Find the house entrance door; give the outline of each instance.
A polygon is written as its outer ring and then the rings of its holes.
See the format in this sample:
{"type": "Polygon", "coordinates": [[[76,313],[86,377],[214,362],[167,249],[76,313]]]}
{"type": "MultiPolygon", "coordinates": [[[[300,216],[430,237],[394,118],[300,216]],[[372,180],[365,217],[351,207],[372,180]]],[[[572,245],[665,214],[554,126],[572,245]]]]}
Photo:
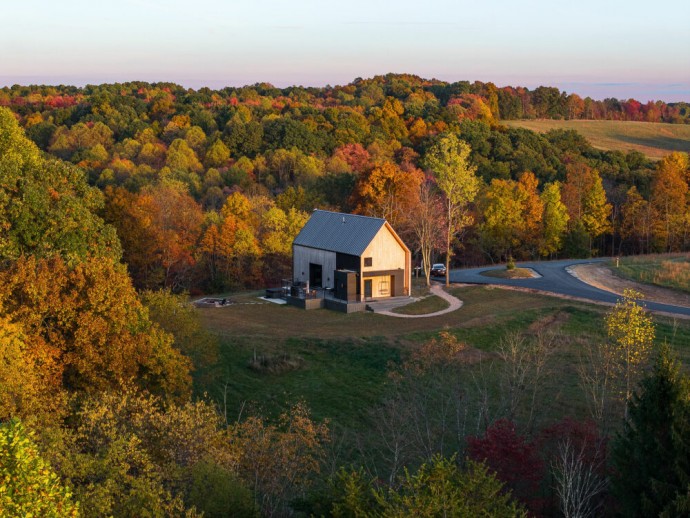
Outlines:
{"type": "Polygon", "coordinates": [[[322,288],[322,265],[318,264],[310,263],[309,266],[309,277],[310,287],[315,288],[322,288]]]}
{"type": "Polygon", "coordinates": [[[372,281],[373,280],[369,279],[368,280],[364,280],[364,295],[365,299],[370,298],[372,298],[372,281]]]}

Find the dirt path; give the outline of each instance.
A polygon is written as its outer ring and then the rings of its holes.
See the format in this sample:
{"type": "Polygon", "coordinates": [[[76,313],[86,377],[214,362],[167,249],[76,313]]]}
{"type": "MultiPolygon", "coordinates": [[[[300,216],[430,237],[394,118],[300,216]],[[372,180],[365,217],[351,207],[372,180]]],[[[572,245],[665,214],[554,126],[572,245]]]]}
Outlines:
{"type": "Polygon", "coordinates": [[[396,313],[389,311],[380,311],[376,313],[401,318],[424,318],[437,316],[452,312],[462,307],[462,301],[446,292],[441,284],[433,284],[430,288],[431,294],[435,295],[445,300],[449,303],[449,307],[439,311],[427,314],[411,315],[396,313]]]}
{"type": "Polygon", "coordinates": [[[690,296],[669,289],[636,282],[620,278],[613,273],[610,268],[602,264],[596,263],[595,264],[575,265],[571,267],[571,272],[578,278],[584,282],[600,289],[621,295],[625,289],[632,288],[644,295],[646,300],[661,303],[690,307],[690,296]]]}

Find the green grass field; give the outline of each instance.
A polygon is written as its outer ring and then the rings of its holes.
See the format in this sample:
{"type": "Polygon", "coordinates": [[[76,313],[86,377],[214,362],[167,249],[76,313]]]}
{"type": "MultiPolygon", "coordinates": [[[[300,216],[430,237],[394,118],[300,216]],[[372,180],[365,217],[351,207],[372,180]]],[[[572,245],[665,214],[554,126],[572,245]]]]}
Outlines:
{"type": "Polygon", "coordinates": [[[443,299],[435,295],[431,295],[413,303],[398,308],[392,309],[394,313],[413,315],[429,314],[443,310],[449,307],[449,303],[443,299]]]}
{"type": "Polygon", "coordinates": [[[575,130],[582,134],[595,148],[605,150],[616,150],[626,152],[633,150],[641,152],[651,159],[659,159],[668,154],[675,151],[690,152],[690,125],[637,122],[605,121],[572,120],[510,120],[501,123],[511,127],[520,127],[542,133],[555,129],[575,130]]]}
{"type": "Polygon", "coordinates": [[[634,281],[668,288],[685,293],[690,293],[690,254],[657,254],[622,257],[619,262],[619,268],[611,268],[617,275],[634,281]]]}
{"type": "MultiPolygon", "coordinates": [[[[226,410],[229,421],[254,408],[272,417],[302,398],[318,419],[328,418],[337,426],[357,434],[368,434],[370,409],[380,401],[389,383],[389,375],[411,351],[442,331],[448,331],[469,346],[468,352],[492,361],[501,341],[510,332],[524,332],[533,337],[540,332],[552,332],[558,335],[557,345],[549,364],[553,374],[546,381],[542,412],[554,419],[566,416],[585,417],[585,408],[577,374],[580,348],[604,338],[603,318],[608,308],[539,295],[487,287],[452,288],[450,292],[465,302],[460,310],[442,316],[419,319],[401,319],[367,312],[348,315],[326,310],[305,311],[293,307],[270,304],[241,304],[256,301],[259,293],[232,295],[237,305],[199,310],[206,327],[221,338],[221,362],[196,390],[206,393],[226,410]],[[251,368],[253,358],[266,358],[277,368],[264,370],[251,368]]],[[[690,323],[657,318],[657,337],[675,346],[686,366],[690,360],[690,323]]]]}

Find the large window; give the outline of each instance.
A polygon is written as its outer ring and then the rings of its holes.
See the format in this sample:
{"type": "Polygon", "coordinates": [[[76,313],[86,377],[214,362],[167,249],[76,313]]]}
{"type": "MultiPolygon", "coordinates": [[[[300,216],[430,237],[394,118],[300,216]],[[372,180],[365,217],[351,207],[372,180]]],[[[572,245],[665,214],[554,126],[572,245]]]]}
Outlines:
{"type": "Polygon", "coordinates": [[[386,296],[390,295],[390,291],[389,289],[390,285],[389,281],[385,280],[381,280],[378,285],[378,289],[380,297],[381,296],[386,296]]]}

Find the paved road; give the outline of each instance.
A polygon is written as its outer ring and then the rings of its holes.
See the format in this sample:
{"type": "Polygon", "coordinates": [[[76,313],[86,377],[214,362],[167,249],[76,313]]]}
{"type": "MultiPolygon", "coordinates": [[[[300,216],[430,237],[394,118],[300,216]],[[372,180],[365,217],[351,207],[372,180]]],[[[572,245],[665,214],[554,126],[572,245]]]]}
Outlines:
{"type": "MultiPolygon", "coordinates": [[[[572,265],[607,261],[607,259],[589,259],[581,260],[541,261],[520,263],[515,266],[531,268],[543,277],[528,279],[502,279],[484,276],[480,272],[495,269],[505,268],[505,266],[487,267],[453,270],[449,273],[451,282],[478,284],[493,284],[514,286],[533,289],[605,303],[614,303],[618,300],[619,296],[592,286],[581,281],[568,273],[565,268],[572,265]]],[[[690,308],[646,301],[645,304],[649,310],[670,313],[690,317],[690,308]]]]}

